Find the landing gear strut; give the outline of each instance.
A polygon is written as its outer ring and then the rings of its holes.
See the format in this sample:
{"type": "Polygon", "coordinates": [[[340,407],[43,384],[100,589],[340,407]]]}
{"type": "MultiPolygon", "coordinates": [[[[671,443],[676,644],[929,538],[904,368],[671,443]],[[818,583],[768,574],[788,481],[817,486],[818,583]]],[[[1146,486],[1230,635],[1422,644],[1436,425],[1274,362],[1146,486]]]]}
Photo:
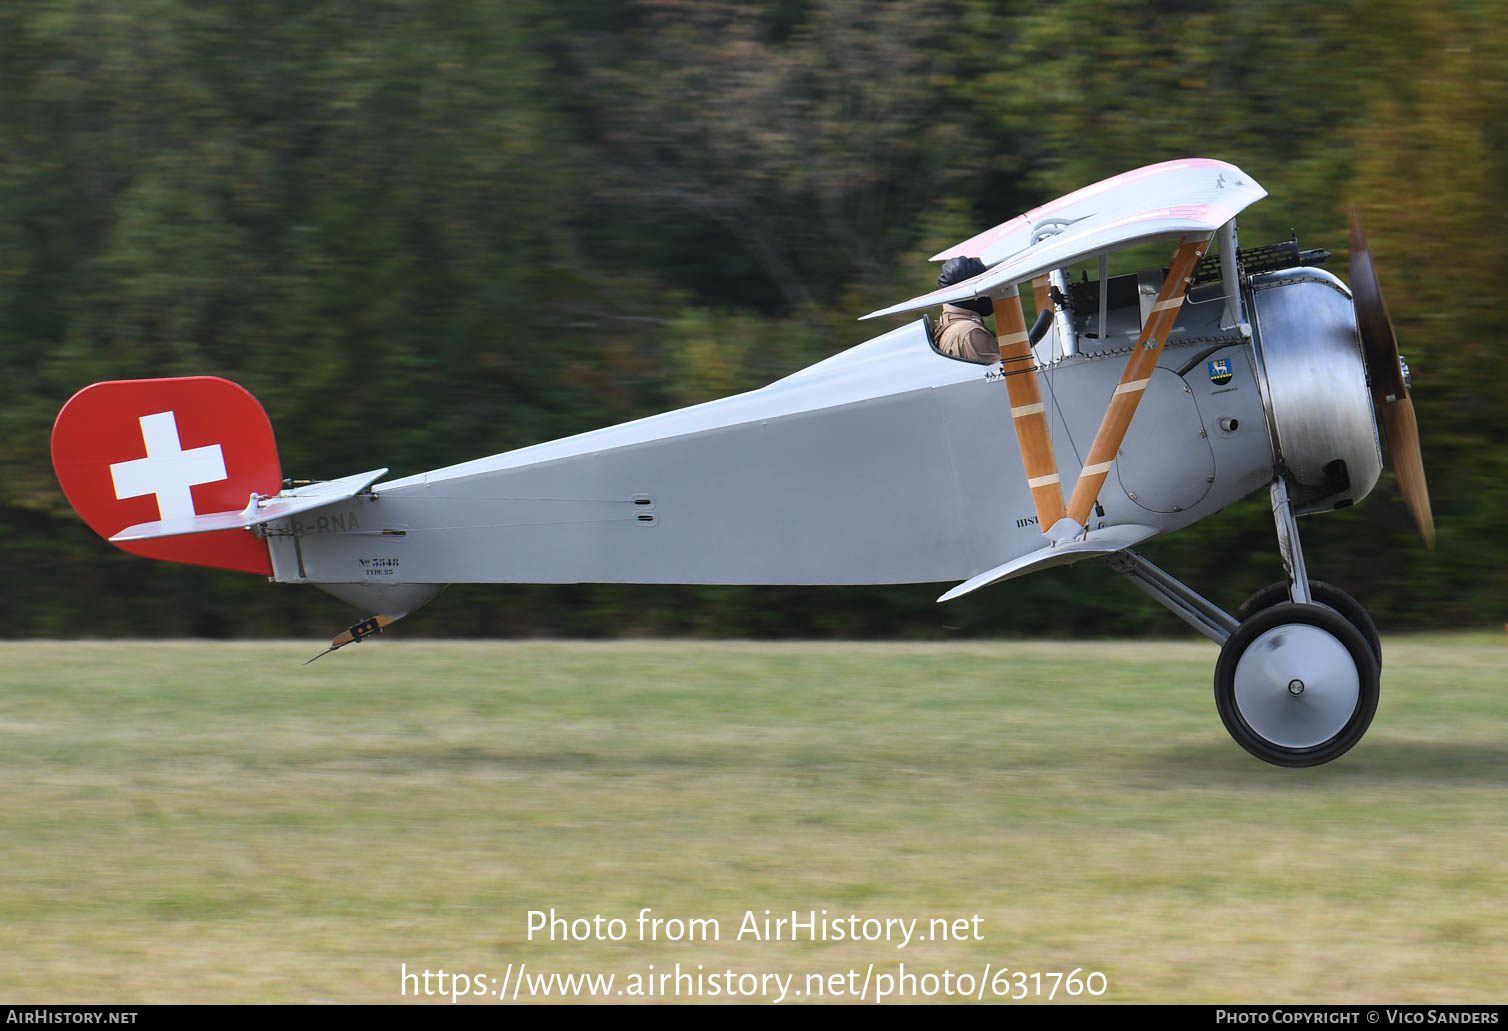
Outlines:
{"type": "Polygon", "coordinates": [[[1277,476],[1270,489],[1279,547],[1288,579],[1252,595],[1235,618],[1129,549],[1110,556],[1110,565],[1190,625],[1222,646],[1213,681],[1217,709],[1230,735],[1249,752],[1268,763],[1292,767],[1320,765],[1344,754],[1363,737],[1375,713],[1379,696],[1381,649],[1375,625],[1360,604],[1340,589],[1307,578],[1295,517],[1283,477],[1277,476]]]}

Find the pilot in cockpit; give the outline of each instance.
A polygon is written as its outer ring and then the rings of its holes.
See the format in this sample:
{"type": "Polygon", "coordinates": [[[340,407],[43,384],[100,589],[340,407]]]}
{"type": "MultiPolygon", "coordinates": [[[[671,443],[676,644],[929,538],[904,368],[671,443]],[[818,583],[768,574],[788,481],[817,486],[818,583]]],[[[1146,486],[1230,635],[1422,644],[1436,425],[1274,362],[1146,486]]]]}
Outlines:
{"type": "MultiPolygon", "coordinates": [[[[1001,359],[995,335],[985,326],[984,317],[992,313],[992,302],[986,297],[945,304],[934,335],[937,350],[948,356],[982,364],[989,364],[1001,359]]],[[[987,268],[978,257],[952,257],[944,264],[938,279],[939,286],[943,287],[970,279],[984,272],[987,268]]]]}

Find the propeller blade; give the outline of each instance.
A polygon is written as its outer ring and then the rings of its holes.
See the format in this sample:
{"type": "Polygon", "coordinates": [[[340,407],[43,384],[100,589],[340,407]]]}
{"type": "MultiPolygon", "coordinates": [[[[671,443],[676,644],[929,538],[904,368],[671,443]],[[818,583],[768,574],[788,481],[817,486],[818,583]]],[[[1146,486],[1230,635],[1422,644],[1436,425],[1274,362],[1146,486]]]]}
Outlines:
{"type": "Polygon", "coordinates": [[[1422,459],[1416,414],[1411,399],[1406,395],[1395,401],[1382,403],[1380,412],[1388,444],[1391,461],[1405,503],[1409,509],[1427,547],[1433,549],[1435,542],[1435,529],[1422,459]]]}
{"type": "Polygon", "coordinates": [[[1404,397],[1407,393],[1400,366],[1396,337],[1387,311],[1358,210],[1353,206],[1351,213],[1350,240],[1350,279],[1358,325],[1374,394],[1378,400],[1404,397]]]}
{"type": "Polygon", "coordinates": [[[1351,212],[1350,243],[1350,279],[1358,326],[1376,407],[1387,442],[1391,463],[1403,497],[1427,547],[1433,549],[1436,535],[1422,458],[1416,414],[1401,367],[1396,337],[1383,297],[1358,210],[1353,206],[1351,212]]]}

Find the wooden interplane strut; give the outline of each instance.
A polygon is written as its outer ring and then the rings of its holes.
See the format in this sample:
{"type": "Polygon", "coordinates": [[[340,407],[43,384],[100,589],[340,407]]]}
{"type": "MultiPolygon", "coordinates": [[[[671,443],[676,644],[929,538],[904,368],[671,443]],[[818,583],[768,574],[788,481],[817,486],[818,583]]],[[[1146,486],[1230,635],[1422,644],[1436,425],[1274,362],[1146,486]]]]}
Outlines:
{"type": "Polygon", "coordinates": [[[1180,310],[1198,263],[1212,239],[1210,235],[1183,238],[1174,254],[1170,268],[1152,311],[1143,327],[1120,381],[1115,389],[1080,474],[1067,508],[1067,515],[1075,525],[1084,526],[1088,522],[1090,511],[1113,464],[1180,310]]]}
{"type": "Polygon", "coordinates": [[[1051,284],[1050,275],[1044,274],[1033,278],[1032,283],[1034,304],[1038,314],[1049,309],[1052,305],[1050,289],[1051,284]]]}
{"type": "Polygon", "coordinates": [[[1051,445],[1050,432],[1036,369],[1037,365],[1030,341],[1018,288],[1012,284],[1005,294],[993,298],[998,342],[1011,412],[1024,467],[1039,523],[1044,532],[1064,516],[1065,508],[1060,479],[1051,445]]]}

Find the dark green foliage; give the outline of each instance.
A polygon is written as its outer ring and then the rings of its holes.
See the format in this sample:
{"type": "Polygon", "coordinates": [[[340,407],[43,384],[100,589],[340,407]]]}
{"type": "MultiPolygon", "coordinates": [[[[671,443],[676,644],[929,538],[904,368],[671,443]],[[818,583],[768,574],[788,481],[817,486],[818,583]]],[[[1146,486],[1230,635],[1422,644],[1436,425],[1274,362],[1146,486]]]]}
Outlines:
{"type": "MultiPolygon", "coordinates": [[[[1242,221],[1247,243],[1298,235],[1344,259],[1346,204],[1362,205],[1415,385],[1441,542],[1433,555],[1418,546],[1390,474],[1359,509],[1304,524],[1313,575],[1343,585],[1367,603],[1384,629],[1501,621],[1508,612],[1504,557],[1508,358],[1495,331],[1506,242],[1505,17],[1491,6],[1187,2],[1175,6],[1080,0],[1051,5],[823,0],[691,4],[381,0],[343,3],[33,0],[0,6],[0,548],[9,583],[0,596],[0,633],[19,635],[275,635],[323,633],[349,622],[346,607],[320,594],[125,556],[94,537],[68,509],[48,466],[48,428],[67,396],[96,379],[205,373],[226,376],[254,391],[271,414],[289,476],[342,476],[365,454],[404,474],[755,387],[873,335],[853,316],[928,285],[932,251],[1059,193],[1127,168],[1186,153],[1223,157],[1247,167],[1272,193],[1242,221]]],[[[880,589],[456,587],[400,633],[905,637],[956,634],[1170,632],[1181,625],[1097,564],[1044,574],[939,609],[934,586],[880,589]]],[[[1279,575],[1266,505],[1253,501],[1150,549],[1151,557],[1233,606],[1279,575]]]]}

